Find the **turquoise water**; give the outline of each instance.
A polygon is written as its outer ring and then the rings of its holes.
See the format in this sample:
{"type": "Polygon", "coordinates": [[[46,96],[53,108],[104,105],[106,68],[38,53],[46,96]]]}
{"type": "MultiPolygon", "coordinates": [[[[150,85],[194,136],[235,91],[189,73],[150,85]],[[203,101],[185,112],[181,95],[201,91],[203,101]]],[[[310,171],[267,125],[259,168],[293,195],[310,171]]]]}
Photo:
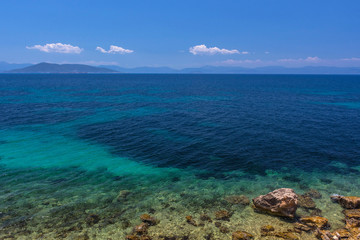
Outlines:
{"type": "MultiPolygon", "coordinates": [[[[244,230],[259,236],[261,226],[268,223],[284,230],[292,224],[282,219],[254,212],[250,206],[232,205],[225,201],[227,195],[246,195],[249,199],[281,187],[292,187],[300,194],[312,189],[318,190],[323,197],[315,201],[323,216],[328,217],[333,228],[341,227],[343,218],[340,207],[330,202],[329,194],[360,195],[360,145],[360,80],[359,76],[230,75],[11,75],[1,74],[0,82],[0,238],[31,239],[75,239],[86,236],[92,239],[124,239],[140,221],[138,216],[149,212],[161,222],[150,229],[148,234],[154,239],[175,236],[186,236],[190,239],[203,239],[211,234],[211,239],[230,239],[231,231],[244,230]],[[204,223],[204,227],[195,227],[186,223],[185,216],[192,215],[198,222],[204,212],[214,219],[214,212],[224,209],[234,212],[230,222],[222,223],[230,229],[230,233],[222,233],[211,223],[204,223]],[[90,214],[98,214],[100,221],[90,225],[87,220],[90,214]],[[131,192],[126,198],[117,198],[123,190],[131,192]]],[[[299,216],[311,214],[301,207],[298,211],[299,216]]],[[[313,236],[303,235],[301,239],[313,239],[313,236]]]]}

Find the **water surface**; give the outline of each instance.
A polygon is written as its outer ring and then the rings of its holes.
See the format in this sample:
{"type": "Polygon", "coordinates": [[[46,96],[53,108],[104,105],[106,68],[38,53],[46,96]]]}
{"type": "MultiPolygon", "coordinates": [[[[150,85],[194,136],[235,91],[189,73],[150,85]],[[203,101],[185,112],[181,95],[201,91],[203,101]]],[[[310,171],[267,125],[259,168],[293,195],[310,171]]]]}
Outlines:
{"type": "MultiPolygon", "coordinates": [[[[187,236],[191,239],[202,239],[210,234],[213,239],[228,239],[232,233],[224,234],[211,224],[196,228],[184,222],[186,214],[198,218],[203,212],[212,217],[218,209],[228,209],[234,212],[230,222],[225,224],[232,232],[239,229],[258,234],[260,227],[265,221],[277,226],[287,226],[283,220],[254,212],[250,206],[231,206],[223,200],[228,195],[245,195],[252,198],[281,187],[291,187],[301,194],[312,188],[322,193],[323,198],[315,201],[324,216],[329,218],[334,228],[342,226],[341,208],[329,201],[329,194],[360,195],[360,76],[304,75],[140,75],[133,74],[95,75],[9,74],[0,74],[0,235],[18,239],[41,238],[70,238],[88,236],[95,239],[124,238],[139,221],[139,214],[151,212],[161,222],[148,231],[154,239],[164,239],[159,236],[187,236]],[[90,226],[85,220],[91,214],[99,214],[100,222],[90,226]],[[127,199],[118,201],[117,196],[121,190],[131,191],[127,199]]],[[[301,208],[299,214],[308,214],[301,208]]]]}

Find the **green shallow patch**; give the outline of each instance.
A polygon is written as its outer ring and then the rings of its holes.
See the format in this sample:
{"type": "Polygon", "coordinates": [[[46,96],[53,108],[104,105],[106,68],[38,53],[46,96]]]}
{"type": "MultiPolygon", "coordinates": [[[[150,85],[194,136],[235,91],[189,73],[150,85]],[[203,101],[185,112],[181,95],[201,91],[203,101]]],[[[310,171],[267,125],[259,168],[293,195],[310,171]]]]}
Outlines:
{"type": "Polygon", "coordinates": [[[95,145],[72,138],[60,135],[51,134],[45,131],[26,131],[4,130],[0,132],[0,138],[4,143],[0,145],[1,159],[1,163],[8,168],[42,167],[42,168],[65,167],[75,166],[80,167],[88,171],[93,171],[99,168],[104,168],[113,173],[119,175],[125,175],[129,174],[136,175],[159,175],[176,170],[172,169],[163,169],[155,168],[141,164],[135,161],[125,158],[114,156],[104,147],[99,145],[95,145]]]}

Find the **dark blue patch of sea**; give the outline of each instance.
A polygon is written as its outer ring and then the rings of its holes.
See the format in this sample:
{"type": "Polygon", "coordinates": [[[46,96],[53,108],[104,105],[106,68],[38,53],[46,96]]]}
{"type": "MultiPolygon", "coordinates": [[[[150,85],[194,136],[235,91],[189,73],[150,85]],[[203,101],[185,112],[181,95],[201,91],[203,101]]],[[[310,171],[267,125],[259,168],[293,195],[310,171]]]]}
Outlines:
{"type": "Polygon", "coordinates": [[[0,130],[34,128],[34,132],[41,128],[51,129],[48,134],[58,128],[58,133],[69,134],[81,141],[106,146],[113,155],[124,157],[155,167],[170,167],[206,170],[210,176],[221,177],[223,173],[234,170],[243,170],[250,173],[263,175],[267,169],[276,170],[282,168],[328,171],[341,171],[343,165],[347,172],[360,164],[360,76],[320,75],[226,75],[108,74],[0,74],[0,130]]]}

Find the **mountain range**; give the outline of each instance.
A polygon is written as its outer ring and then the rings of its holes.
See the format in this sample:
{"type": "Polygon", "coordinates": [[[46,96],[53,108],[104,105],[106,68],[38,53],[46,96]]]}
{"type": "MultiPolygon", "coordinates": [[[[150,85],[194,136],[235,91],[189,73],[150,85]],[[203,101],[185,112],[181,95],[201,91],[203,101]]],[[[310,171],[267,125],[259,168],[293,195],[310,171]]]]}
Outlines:
{"type": "Polygon", "coordinates": [[[7,71],[7,73],[116,73],[117,71],[115,70],[104,68],[80,64],[62,64],[44,63],[41,63],[37,64],[18,69],[7,71]]]}
{"type": "Polygon", "coordinates": [[[0,72],[13,73],[140,73],[140,74],[144,73],[185,74],[360,74],[360,68],[354,67],[343,67],[311,66],[295,68],[289,68],[277,66],[273,66],[253,68],[236,67],[216,66],[206,66],[195,68],[174,69],[167,67],[148,67],[126,68],[114,65],[93,66],[81,64],[64,64],[42,63],[32,65],[30,64],[12,64],[4,62],[0,62],[0,72]]]}
{"type": "Polygon", "coordinates": [[[10,70],[22,68],[27,67],[33,64],[28,63],[30,64],[28,64],[24,63],[26,64],[23,64],[9,63],[2,61],[0,61],[0,72],[10,71],[10,70]]]}

